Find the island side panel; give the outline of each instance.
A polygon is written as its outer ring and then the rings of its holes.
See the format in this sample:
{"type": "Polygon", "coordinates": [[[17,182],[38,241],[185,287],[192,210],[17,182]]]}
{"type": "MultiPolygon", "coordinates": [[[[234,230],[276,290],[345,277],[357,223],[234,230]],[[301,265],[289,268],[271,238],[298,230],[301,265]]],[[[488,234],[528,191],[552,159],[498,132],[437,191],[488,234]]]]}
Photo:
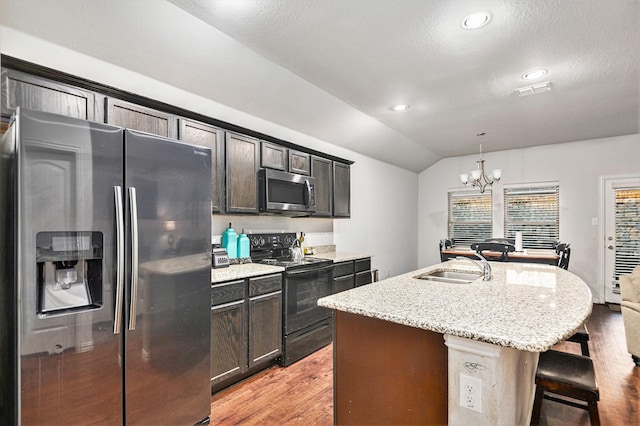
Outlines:
{"type": "Polygon", "coordinates": [[[336,327],[334,343],[334,420],[337,425],[360,424],[446,424],[448,413],[448,375],[447,348],[442,334],[354,314],[336,311],[336,327]]]}

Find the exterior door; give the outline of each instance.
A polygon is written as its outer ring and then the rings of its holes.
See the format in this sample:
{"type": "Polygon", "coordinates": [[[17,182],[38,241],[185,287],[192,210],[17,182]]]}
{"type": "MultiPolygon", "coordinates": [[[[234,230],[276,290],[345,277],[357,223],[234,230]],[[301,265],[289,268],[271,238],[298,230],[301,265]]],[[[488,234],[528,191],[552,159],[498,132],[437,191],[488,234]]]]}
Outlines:
{"type": "Polygon", "coordinates": [[[140,132],[125,130],[125,190],[128,200],[125,212],[128,233],[127,250],[131,258],[127,267],[127,295],[125,299],[125,401],[126,423],[132,425],[165,424],[196,424],[210,415],[210,361],[211,253],[210,246],[211,224],[211,150],[140,132]]]}
{"type": "Polygon", "coordinates": [[[605,223],[604,236],[605,268],[604,272],[605,302],[614,303],[621,303],[619,280],[619,276],[630,273],[634,267],[640,266],[640,177],[633,177],[629,178],[604,178],[604,201],[605,223]]]}

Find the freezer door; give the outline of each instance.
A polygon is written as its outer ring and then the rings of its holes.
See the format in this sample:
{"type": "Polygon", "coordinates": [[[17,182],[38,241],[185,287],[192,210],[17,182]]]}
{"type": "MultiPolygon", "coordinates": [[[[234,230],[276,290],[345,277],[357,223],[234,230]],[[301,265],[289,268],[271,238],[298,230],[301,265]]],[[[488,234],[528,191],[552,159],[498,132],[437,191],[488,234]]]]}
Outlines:
{"type": "Polygon", "coordinates": [[[126,348],[125,405],[127,424],[194,424],[210,416],[210,391],[209,376],[210,366],[211,204],[211,152],[206,148],[197,147],[135,131],[125,130],[125,183],[127,198],[127,228],[130,234],[127,251],[131,253],[125,309],[126,348]]]}
{"type": "Polygon", "coordinates": [[[116,268],[115,213],[114,187],[122,186],[123,131],[116,127],[49,114],[21,110],[17,118],[18,140],[18,225],[17,254],[18,274],[17,287],[19,344],[15,349],[18,353],[19,416],[23,425],[36,424],[122,424],[123,418],[121,335],[114,334],[114,309],[116,268]]]}

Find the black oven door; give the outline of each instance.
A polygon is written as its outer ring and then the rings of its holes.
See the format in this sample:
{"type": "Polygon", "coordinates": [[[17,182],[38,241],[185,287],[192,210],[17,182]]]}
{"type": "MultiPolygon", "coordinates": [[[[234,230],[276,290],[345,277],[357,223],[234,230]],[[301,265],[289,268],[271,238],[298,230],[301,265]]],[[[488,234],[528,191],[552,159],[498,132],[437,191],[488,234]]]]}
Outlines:
{"type": "Polygon", "coordinates": [[[285,295],[284,306],[284,321],[285,335],[289,334],[325,319],[331,317],[332,313],[330,309],[321,307],[317,305],[318,299],[332,294],[333,278],[333,265],[328,266],[308,268],[289,271],[285,271],[284,290],[285,295]]]}
{"type": "Polygon", "coordinates": [[[298,213],[311,213],[316,211],[315,198],[315,180],[313,177],[265,169],[258,171],[259,197],[259,212],[298,213]]]}

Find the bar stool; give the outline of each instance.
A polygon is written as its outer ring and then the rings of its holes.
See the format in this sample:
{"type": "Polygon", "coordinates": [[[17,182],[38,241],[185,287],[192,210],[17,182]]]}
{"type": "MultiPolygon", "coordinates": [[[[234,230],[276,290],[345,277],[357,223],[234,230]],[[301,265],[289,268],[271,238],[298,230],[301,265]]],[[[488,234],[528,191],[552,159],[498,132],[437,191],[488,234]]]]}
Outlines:
{"type": "Polygon", "coordinates": [[[539,425],[543,398],[575,407],[588,410],[591,424],[595,426],[600,425],[597,403],[599,399],[599,392],[595,377],[593,362],[589,357],[553,350],[549,350],[540,354],[536,376],[536,391],[531,421],[531,425],[539,425]],[[560,398],[549,394],[559,395],[566,398],[560,398]],[[584,401],[584,404],[576,402],[573,400],[584,401]]]}
{"type": "Polygon", "coordinates": [[[581,347],[581,351],[582,355],[589,357],[590,355],[588,343],[590,339],[588,331],[585,324],[582,324],[575,332],[575,334],[565,340],[569,341],[579,343],[581,347]]]}

